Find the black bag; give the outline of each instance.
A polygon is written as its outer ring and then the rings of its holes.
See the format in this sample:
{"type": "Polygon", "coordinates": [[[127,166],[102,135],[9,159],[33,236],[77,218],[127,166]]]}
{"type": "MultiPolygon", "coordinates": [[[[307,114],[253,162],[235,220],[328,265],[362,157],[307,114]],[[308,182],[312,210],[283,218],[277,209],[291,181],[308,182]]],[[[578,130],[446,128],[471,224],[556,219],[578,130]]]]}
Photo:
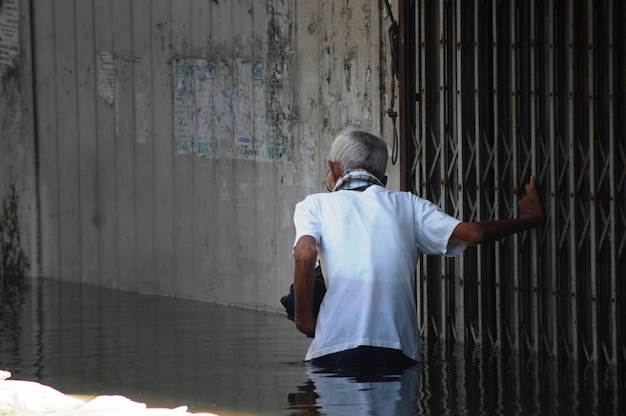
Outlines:
{"type": "MultiPolygon", "coordinates": [[[[326,292],[326,288],[320,265],[318,265],[315,269],[314,296],[313,311],[314,318],[317,318],[322,300],[326,292]]],[[[291,284],[288,294],[284,296],[280,299],[281,303],[286,309],[288,319],[294,321],[295,311],[295,304],[294,285],[291,284]]]]}

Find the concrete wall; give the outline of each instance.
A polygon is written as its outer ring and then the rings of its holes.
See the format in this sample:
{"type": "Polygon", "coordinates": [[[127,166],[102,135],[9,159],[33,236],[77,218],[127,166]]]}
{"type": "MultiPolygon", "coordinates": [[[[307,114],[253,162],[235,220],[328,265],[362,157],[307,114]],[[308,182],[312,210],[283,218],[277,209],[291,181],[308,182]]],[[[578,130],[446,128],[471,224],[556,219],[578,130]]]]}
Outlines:
{"type": "MultiPolygon", "coordinates": [[[[39,218],[29,218],[30,205],[20,209],[22,236],[40,233],[41,253],[22,240],[20,245],[44,276],[117,288],[176,295],[268,309],[281,309],[278,300],[292,282],[293,207],[307,194],[322,190],[326,156],[333,135],[350,124],[391,136],[391,123],[384,113],[389,104],[390,64],[387,30],[390,23],[382,1],[368,0],[346,2],[278,0],[255,1],[161,0],[34,1],[33,10],[22,0],[22,61],[32,53],[34,84],[29,84],[31,66],[3,67],[2,122],[2,196],[6,199],[13,185],[21,201],[38,194],[39,218]],[[24,115],[24,96],[33,87],[34,114],[24,115]],[[25,144],[34,134],[27,125],[32,119],[38,146],[25,144]],[[38,193],[31,162],[37,161],[38,193]],[[34,29],[31,43],[29,37],[30,23],[34,29]]],[[[397,168],[390,165],[391,187],[397,186],[397,168]]]]}

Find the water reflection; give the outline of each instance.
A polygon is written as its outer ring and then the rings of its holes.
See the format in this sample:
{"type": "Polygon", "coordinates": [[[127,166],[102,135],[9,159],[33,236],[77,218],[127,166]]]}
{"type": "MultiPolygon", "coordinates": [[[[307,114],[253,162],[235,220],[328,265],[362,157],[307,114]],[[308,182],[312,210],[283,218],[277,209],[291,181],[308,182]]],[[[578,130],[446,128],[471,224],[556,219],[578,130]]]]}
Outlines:
{"type": "Polygon", "coordinates": [[[313,366],[307,366],[308,379],[305,384],[298,386],[298,392],[289,395],[290,408],[294,411],[293,415],[409,415],[415,413],[419,395],[419,389],[420,367],[416,366],[400,372],[382,372],[375,370],[346,370],[336,371],[320,369],[313,366]]]}
{"type": "Polygon", "coordinates": [[[192,411],[208,411],[224,415],[244,414],[265,415],[378,415],[545,415],[617,415],[624,411],[624,375],[592,366],[580,367],[568,362],[530,360],[514,355],[483,351],[466,356],[459,351],[441,351],[429,345],[420,365],[399,373],[325,371],[302,362],[309,341],[295,330],[293,323],[282,316],[187,300],[137,294],[53,281],[41,281],[33,287],[2,284],[0,311],[0,368],[10,370],[16,378],[43,382],[65,392],[86,395],[119,394],[156,406],[188,405],[192,411]]]}

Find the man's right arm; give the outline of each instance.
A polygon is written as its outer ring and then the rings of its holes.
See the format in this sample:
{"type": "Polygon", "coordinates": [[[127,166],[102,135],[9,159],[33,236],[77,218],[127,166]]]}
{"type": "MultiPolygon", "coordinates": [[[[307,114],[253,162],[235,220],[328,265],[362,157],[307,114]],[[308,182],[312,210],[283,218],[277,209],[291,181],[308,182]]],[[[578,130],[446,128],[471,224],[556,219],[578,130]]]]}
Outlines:
{"type": "Polygon", "coordinates": [[[318,252],[315,238],[308,235],[303,235],[298,241],[294,249],[294,258],[295,262],[294,277],[295,311],[295,324],[298,330],[310,337],[314,337],[316,321],[313,315],[314,289],[315,279],[315,266],[317,259],[318,252]]]}
{"type": "Polygon", "coordinates": [[[470,222],[462,222],[455,229],[451,237],[467,246],[473,246],[478,244],[494,242],[512,234],[533,228],[542,223],[545,219],[544,207],[536,187],[535,178],[531,177],[529,183],[525,186],[526,194],[518,203],[520,210],[520,218],[488,221],[470,222]]]}

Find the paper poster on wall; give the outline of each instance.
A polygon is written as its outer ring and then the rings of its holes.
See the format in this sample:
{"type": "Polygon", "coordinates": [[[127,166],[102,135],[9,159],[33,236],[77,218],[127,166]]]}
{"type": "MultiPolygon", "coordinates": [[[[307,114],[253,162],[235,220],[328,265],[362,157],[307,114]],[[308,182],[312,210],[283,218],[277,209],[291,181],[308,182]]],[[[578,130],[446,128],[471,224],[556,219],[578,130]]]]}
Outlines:
{"type": "Polygon", "coordinates": [[[174,106],[173,110],[174,114],[174,130],[176,149],[177,154],[187,154],[193,152],[194,146],[195,117],[194,76],[194,64],[193,60],[187,59],[174,60],[174,106]]]}
{"type": "Polygon", "coordinates": [[[233,101],[233,107],[235,127],[235,147],[237,155],[244,158],[259,156],[259,150],[256,144],[256,140],[252,130],[252,123],[250,107],[251,101],[251,96],[252,72],[250,63],[237,63],[236,68],[236,73],[234,78],[235,84],[235,97],[233,101]]]}
{"type": "Polygon", "coordinates": [[[208,61],[204,59],[195,59],[194,85],[195,97],[196,129],[195,136],[196,152],[198,156],[206,156],[215,153],[218,148],[218,143],[215,139],[214,132],[216,116],[216,112],[214,99],[215,81],[215,70],[213,62],[208,61]]]}
{"type": "Polygon", "coordinates": [[[19,4],[18,0],[0,0],[0,64],[5,64],[11,67],[15,67],[19,51],[19,4]]]}
{"type": "Polygon", "coordinates": [[[266,103],[265,84],[264,67],[262,62],[257,62],[253,64],[252,70],[253,90],[253,130],[255,134],[256,141],[255,145],[257,149],[261,149],[264,146],[267,135],[267,112],[266,103]]]}
{"type": "Polygon", "coordinates": [[[233,66],[230,60],[220,60],[216,76],[216,97],[217,121],[215,134],[218,141],[221,144],[218,156],[221,158],[233,158],[233,112],[232,108],[233,78],[233,66]]]}
{"type": "Polygon", "coordinates": [[[194,154],[199,156],[226,159],[234,158],[239,159],[279,160],[286,156],[286,147],[281,129],[288,118],[288,111],[281,107],[279,102],[271,102],[279,97],[278,87],[266,93],[266,77],[263,63],[224,59],[213,61],[200,58],[180,58],[173,61],[174,132],[177,154],[194,154]],[[279,115],[268,117],[268,109],[276,107],[279,115]]]}

